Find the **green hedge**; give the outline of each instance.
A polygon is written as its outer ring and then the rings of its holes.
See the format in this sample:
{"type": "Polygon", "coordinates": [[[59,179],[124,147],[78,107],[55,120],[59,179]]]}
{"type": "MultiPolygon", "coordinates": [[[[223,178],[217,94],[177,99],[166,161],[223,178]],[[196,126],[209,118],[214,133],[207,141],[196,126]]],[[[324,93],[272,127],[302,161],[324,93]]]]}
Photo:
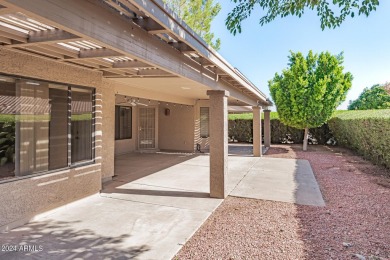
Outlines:
{"type": "Polygon", "coordinates": [[[242,119],[230,120],[229,118],[228,125],[228,134],[229,138],[236,140],[240,142],[252,142],[253,130],[253,121],[248,119],[242,119]]]}
{"type": "MultiPolygon", "coordinates": [[[[335,111],[332,118],[328,123],[319,128],[309,129],[312,140],[316,140],[318,144],[325,144],[330,138],[334,137],[339,145],[349,148],[356,151],[365,158],[377,164],[383,165],[390,168],[390,109],[379,110],[335,111]]],[[[276,112],[271,112],[271,143],[302,143],[303,139],[303,130],[299,130],[291,127],[286,126],[278,120],[278,116],[276,112]]],[[[229,137],[242,142],[252,142],[252,113],[248,114],[233,114],[229,115],[229,137]]]]}
{"type": "MultiPolygon", "coordinates": [[[[228,117],[229,120],[235,120],[239,119],[246,120],[252,120],[253,118],[253,113],[243,113],[239,114],[229,114],[228,117]]],[[[278,114],[277,112],[270,112],[270,119],[279,119],[278,114]]],[[[264,113],[262,113],[261,117],[264,118],[264,113]]]]}
{"type": "Polygon", "coordinates": [[[331,131],[339,144],[357,151],[361,155],[377,164],[383,165],[390,168],[390,109],[386,109],[384,110],[370,110],[352,111],[336,114],[328,123],[331,131]]]}
{"type": "MultiPolygon", "coordinates": [[[[280,122],[277,116],[271,116],[271,143],[302,143],[303,139],[304,131],[291,127],[287,126],[280,122]]],[[[229,119],[229,137],[240,142],[252,142],[253,130],[253,123],[252,118],[244,119],[240,119],[244,117],[230,117],[231,118],[237,118],[235,119],[229,119]]],[[[310,129],[310,137],[309,142],[317,144],[325,144],[332,136],[329,129],[326,124],[318,128],[310,129]]],[[[262,130],[264,135],[264,122],[262,119],[262,130]]]]}

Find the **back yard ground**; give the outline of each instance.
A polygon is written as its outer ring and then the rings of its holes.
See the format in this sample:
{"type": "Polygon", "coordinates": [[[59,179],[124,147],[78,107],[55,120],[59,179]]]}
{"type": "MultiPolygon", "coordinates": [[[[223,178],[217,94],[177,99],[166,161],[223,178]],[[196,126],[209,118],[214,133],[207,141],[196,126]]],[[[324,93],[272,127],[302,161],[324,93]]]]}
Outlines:
{"type": "Polygon", "coordinates": [[[306,159],[310,162],[319,184],[326,203],[326,207],[318,207],[299,205],[288,203],[232,197],[228,197],[186,244],[177,255],[177,259],[368,259],[390,259],[390,170],[376,166],[347,150],[339,147],[309,146],[309,152],[302,152],[301,145],[275,145],[266,153],[268,157],[306,159]]]}

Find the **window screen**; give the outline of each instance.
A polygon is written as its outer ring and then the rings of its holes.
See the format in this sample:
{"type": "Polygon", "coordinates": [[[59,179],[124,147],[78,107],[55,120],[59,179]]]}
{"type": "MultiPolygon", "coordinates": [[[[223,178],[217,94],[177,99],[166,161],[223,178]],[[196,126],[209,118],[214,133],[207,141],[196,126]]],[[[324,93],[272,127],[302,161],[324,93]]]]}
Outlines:
{"type": "Polygon", "coordinates": [[[201,107],[200,110],[200,135],[202,138],[206,138],[209,137],[209,108],[207,107],[201,107]]]}

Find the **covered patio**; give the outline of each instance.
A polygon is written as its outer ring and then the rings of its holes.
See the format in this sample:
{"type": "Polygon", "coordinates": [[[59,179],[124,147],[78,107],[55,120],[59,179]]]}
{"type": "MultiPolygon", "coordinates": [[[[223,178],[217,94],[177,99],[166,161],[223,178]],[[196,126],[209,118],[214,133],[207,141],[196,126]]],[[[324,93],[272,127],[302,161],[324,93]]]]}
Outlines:
{"type": "MultiPolygon", "coordinates": [[[[31,92],[44,93],[40,96],[34,94],[34,100],[43,100],[46,107],[50,105],[52,109],[44,110],[34,107],[33,115],[43,115],[50,119],[44,126],[52,131],[41,132],[41,136],[33,133],[37,127],[26,129],[28,135],[20,134],[20,129],[15,129],[16,150],[15,155],[25,154],[28,147],[33,151],[42,151],[31,158],[15,157],[15,172],[5,169],[10,178],[0,181],[2,188],[0,194],[5,198],[0,204],[0,231],[6,231],[25,223],[33,216],[99,192],[107,182],[111,182],[115,173],[115,157],[132,152],[156,152],[163,150],[194,153],[198,150],[209,151],[208,179],[202,180],[202,192],[214,198],[224,199],[229,193],[228,174],[231,169],[228,165],[227,113],[229,106],[248,106],[254,114],[253,155],[260,158],[262,141],[260,123],[263,109],[266,123],[268,111],[264,109],[273,104],[251,81],[213,49],[160,0],[147,1],[133,0],[88,0],[84,1],[40,0],[33,1],[15,0],[0,0],[0,79],[1,89],[8,88],[12,90],[0,95],[9,98],[3,100],[21,100],[19,111],[1,111],[11,117],[33,113],[24,108],[29,106],[25,98],[31,92]],[[84,116],[79,115],[75,105],[79,101],[89,102],[84,116]],[[69,127],[61,127],[62,132],[54,131],[55,118],[69,127]],[[55,155],[56,149],[54,140],[60,140],[61,154],[55,155]],[[9,196],[17,189],[17,196],[9,196]],[[57,158],[62,159],[61,163],[55,164],[57,158]],[[81,120],[85,123],[89,127],[82,127],[81,120]],[[55,96],[59,88],[62,95],[55,96]],[[17,144],[30,143],[25,147],[17,144]]],[[[265,124],[264,144],[269,146],[269,124],[265,124]]],[[[38,126],[41,117],[34,117],[33,124],[38,126]]]]}
{"type": "MultiPolygon", "coordinates": [[[[107,257],[122,259],[171,259],[220,204],[223,200],[209,197],[209,156],[179,153],[135,153],[116,157],[116,175],[112,182],[106,183],[100,193],[37,216],[33,221],[21,227],[0,235],[2,243],[42,245],[43,250],[31,252],[1,252],[0,257],[6,258],[29,259],[33,257],[41,259],[72,259],[76,258],[91,259],[103,259],[107,257]]],[[[233,196],[280,201],[309,205],[324,206],[322,196],[308,162],[304,160],[261,158],[250,156],[229,156],[229,170],[227,182],[227,192],[233,196]]]]}
{"type": "MultiPolygon", "coordinates": [[[[212,212],[219,204],[223,200],[219,199],[210,198],[210,173],[210,159],[208,154],[198,154],[170,153],[160,152],[151,154],[147,153],[142,154],[136,153],[129,154],[116,157],[116,174],[112,181],[104,185],[101,195],[107,197],[125,199],[153,204],[161,204],[167,206],[198,210],[204,210],[212,212]]],[[[254,157],[229,157],[229,158],[229,170],[227,184],[227,190],[229,194],[258,159],[254,157]]]]}

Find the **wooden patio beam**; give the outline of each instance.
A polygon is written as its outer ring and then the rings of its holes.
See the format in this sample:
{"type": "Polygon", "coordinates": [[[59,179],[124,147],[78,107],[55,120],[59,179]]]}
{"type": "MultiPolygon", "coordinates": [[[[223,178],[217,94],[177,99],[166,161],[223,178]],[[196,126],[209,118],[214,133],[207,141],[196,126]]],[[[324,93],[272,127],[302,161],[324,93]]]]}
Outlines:
{"type": "Polygon", "coordinates": [[[15,10],[11,8],[9,8],[5,6],[0,4],[0,15],[10,14],[15,12],[15,10]]]}
{"type": "Polygon", "coordinates": [[[167,30],[167,29],[163,27],[152,19],[148,18],[144,18],[142,19],[133,19],[133,22],[148,32],[156,34],[160,32],[157,31],[161,31],[166,32],[167,30]]]}
{"type": "Polygon", "coordinates": [[[12,9],[11,11],[10,9],[3,6],[4,7],[0,7],[0,15],[2,15],[12,13],[12,9]]]}
{"type": "Polygon", "coordinates": [[[49,30],[37,32],[30,32],[28,39],[28,43],[32,44],[37,43],[44,43],[42,42],[48,43],[52,43],[61,42],[69,40],[78,40],[82,38],[78,36],[62,30],[56,29],[54,30],[49,30]]]}
{"type": "Polygon", "coordinates": [[[12,40],[8,38],[1,36],[0,37],[0,43],[8,44],[12,44],[12,40]]]}
{"type": "MultiPolygon", "coordinates": [[[[37,46],[43,43],[49,44],[54,43],[62,42],[72,40],[79,40],[82,38],[80,37],[62,30],[46,30],[48,31],[34,32],[30,32],[27,38],[20,36],[14,35],[13,33],[0,31],[0,35],[13,39],[20,42],[22,43],[14,43],[7,47],[20,47],[37,46]],[[9,36],[4,35],[6,32],[9,36]]],[[[4,30],[2,27],[0,30],[4,30]]]]}
{"type": "MultiPolygon", "coordinates": [[[[101,46],[112,49],[124,55],[153,65],[177,76],[183,77],[201,84],[212,89],[226,89],[230,91],[231,95],[251,105],[256,105],[258,99],[245,95],[240,91],[226,83],[215,80],[215,74],[209,71],[203,69],[203,67],[190,58],[178,52],[170,46],[137,26],[133,26],[118,15],[112,14],[108,7],[104,7],[100,5],[99,0],[86,0],[82,1],[76,0],[36,0],[32,1],[18,0],[0,0],[6,5],[19,10],[30,17],[74,34],[82,36],[85,40],[90,40],[101,46]]],[[[142,2],[140,1],[130,0],[131,3],[142,2]]],[[[153,3],[151,0],[146,3],[153,3]]]]}
{"type": "Polygon", "coordinates": [[[192,59],[200,64],[205,67],[210,66],[215,66],[215,65],[206,59],[202,57],[192,57],[192,59]]]}
{"type": "Polygon", "coordinates": [[[149,68],[153,67],[153,66],[143,62],[139,61],[118,61],[113,64],[113,68],[149,68]]]}
{"type": "Polygon", "coordinates": [[[168,72],[158,69],[147,69],[143,70],[138,70],[138,73],[137,71],[136,75],[141,76],[172,76],[172,74],[168,72]]]}
{"type": "Polygon", "coordinates": [[[78,52],[70,50],[65,49],[65,47],[61,47],[58,45],[59,46],[54,45],[44,44],[40,44],[39,47],[55,52],[71,58],[78,58],[78,52]]]}
{"type": "Polygon", "coordinates": [[[29,50],[46,55],[60,59],[63,59],[64,57],[64,55],[57,52],[52,51],[48,49],[38,46],[21,46],[16,48],[21,48],[25,50],[29,50]]]}
{"type": "Polygon", "coordinates": [[[186,53],[192,53],[196,52],[196,51],[185,43],[181,42],[173,42],[168,44],[170,45],[181,52],[186,53]]]}
{"type": "Polygon", "coordinates": [[[101,48],[103,49],[96,49],[86,50],[84,49],[80,50],[78,59],[102,58],[115,57],[122,57],[126,55],[123,55],[123,54],[113,50],[105,48],[101,48]]]}
{"type": "Polygon", "coordinates": [[[0,25],[0,36],[11,39],[12,40],[22,43],[26,43],[28,41],[27,36],[27,35],[21,32],[16,31],[6,27],[0,25]]]}
{"type": "Polygon", "coordinates": [[[123,3],[120,1],[108,0],[104,0],[105,2],[106,3],[114,8],[125,15],[130,18],[134,18],[136,15],[136,13],[134,12],[129,11],[122,7],[123,3]]]}

